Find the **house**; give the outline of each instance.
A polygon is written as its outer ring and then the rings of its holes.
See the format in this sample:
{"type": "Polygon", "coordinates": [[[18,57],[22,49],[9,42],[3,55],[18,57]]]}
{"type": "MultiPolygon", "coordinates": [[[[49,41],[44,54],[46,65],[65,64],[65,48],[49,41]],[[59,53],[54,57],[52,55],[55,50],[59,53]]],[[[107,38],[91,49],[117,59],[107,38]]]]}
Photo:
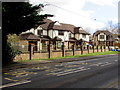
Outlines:
{"type": "Polygon", "coordinates": [[[33,47],[34,51],[38,51],[39,49],[38,40],[39,42],[40,38],[32,33],[30,32],[26,32],[28,33],[23,33],[19,35],[20,40],[19,43],[19,49],[22,51],[29,51],[29,47],[31,43],[32,46],[35,46],[33,47]]]}
{"type": "Polygon", "coordinates": [[[74,45],[78,47],[82,45],[83,47],[83,45],[87,45],[89,42],[89,36],[90,34],[84,30],[83,29],[82,27],[75,27],[74,25],[74,27],[69,34],[69,46],[67,47],[72,48],[71,46],[74,45]]]}
{"type": "Polygon", "coordinates": [[[113,34],[114,40],[114,44],[113,42],[114,47],[119,48],[120,48],[120,41],[119,34],[113,34]]]}
{"type": "Polygon", "coordinates": [[[103,46],[104,45],[109,46],[113,46],[114,38],[112,33],[106,30],[100,30],[96,31],[93,35],[94,41],[94,45],[98,45],[103,46]]]}
{"type": "Polygon", "coordinates": [[[85,31],[80,27],[75,27],[75,26],[70,24],[60,23],[57,21],[53,21],[49,19],[45,19],[44,21],[45,23],[41,25],[40,25],[35,29],[32,28],[32,29],[25,32],[25,33],[29,32],[33,33],[40,38],[38,41],[37,40],[39,47],[40,45],[40,50],[43,49],[41,50],[45,50],[45,46],[46,48],[49,42],[50,43],[54,46],[52,48],[56,50],[57,49],[61,49],[62,42],[64,42],[65,48],[67,49],[72,48],[70,47],[74,44],[75,45],[80,43],[77,43],[81,41],[79,40],[83,40],[85,42],[89,42],[89,33],[88,33],[85,31]]]}
{"type": "Polygon", "coordinates": [[[89,36],[90,34],[84,30],[83,29],[82,27],[77,27],[74,29],[75,37],[76,38],[78,42],[77,41],[78,45],[85,45],[89,43],[89,36]],[[82,40],[82,44],[81,42],[82,40]]]}
{"type": "Polygon", "coordinates": [[[55,49],[61,49],[62,42],[64,42],[64,43],[67,48],[69,39],[70,26],[69,28],[70,25],[68,24],[59,23],[58,21],[52,21],[48,19],[46,19],[44,20],[45,24],[40,25],[37,29],[33,30],[35,29],[32,29],[26,32],[32,32],[36,35],[41,38],[42,48],[43,47],[44,47],[46,43],[47,45],[50,40],[52,42],[49,42],[53,45],[53,49],[57,50],[55,49]],[[42,39],[45,37],[49,37],[43,40],[42,39]],[[47,40],[48,38],[48,42],[47,40]]]}

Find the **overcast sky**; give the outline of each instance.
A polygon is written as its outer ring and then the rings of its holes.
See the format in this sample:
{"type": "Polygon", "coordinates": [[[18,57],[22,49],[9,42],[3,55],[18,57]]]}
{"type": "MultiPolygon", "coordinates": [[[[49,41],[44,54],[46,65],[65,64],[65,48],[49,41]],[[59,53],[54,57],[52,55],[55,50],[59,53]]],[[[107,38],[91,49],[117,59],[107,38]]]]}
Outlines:
{"type": "Polygon", "coordinates": [[[41,13],[42,14],[52,14],[55,16],[51,18],[50,19],[54,21],[60,21],[58,22],[63,23],[72,24],[78,27],[80,26],[90,31],[90,33],[96,32],[94,31],[102,29],[107,26],[108,21],[113,21],[113,23],[117,23],[118,21],[118,1],[120,0],[28,0],[33,4],[37,4],[41,3],[46,5],[41,13]]]}

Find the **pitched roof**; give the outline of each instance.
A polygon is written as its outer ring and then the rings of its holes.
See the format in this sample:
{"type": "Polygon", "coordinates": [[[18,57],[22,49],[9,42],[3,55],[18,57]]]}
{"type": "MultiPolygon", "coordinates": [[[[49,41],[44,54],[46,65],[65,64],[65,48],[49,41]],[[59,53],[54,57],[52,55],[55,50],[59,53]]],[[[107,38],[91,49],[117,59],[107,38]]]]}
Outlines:
{"type": "Polygon", "coordinates": [[[70,41],[75,41],[73,42],[77,41],[77,39],[73,37],[68,40],[70,41]]]}
{"type": "Polygon", "coordinates": [[[44,41],[50,41],[52,39],[48,36],[44,35],[45,36],[41,37],[41,40],[44,41]]]}
{"type": "Polygon", "coordinates": [[[89,33],[84,30],[80,30],[81,27],[75,27],[74,29],[74,33],[83,34],[90,35],[90,33],[89,33]]]}
{"type": "Polygon", "coordinates": [[[32,33],[31,32],[29,33],[20,34],[19,36],[20,40],[40,40],[40,38],[32,33]]]}
{"type": "Polygon", "coordinates": [[[100,30],[96,31],[93,35],[97,36],[99,33],[103,33],[107,35],[108,36],[110,36],[110,38],[109,38],[105,41],[115,41],[115,38],[113,34],[107,30],[100,30]],[[111,36],[112,36],[113,37],[111,37],[111,36]]]}
{"type": "Polygon", "coordinates": [[[59,30],[72,31],[70,32],[74,33],[74,27],[76,26],[69,24],[60,23],[60,25],[53,25],[53,29],[55,30],[59,30]]]}
{"type": "Polygon", "coordinates": [[[72,32],[73,34],[74,32],[74,30],[75,26],[71,24],[67,24],[61,23],[64,29],[65,28],[67,30],[72,32]]]}
{"type": "Polygon", "coordinates": [[[107,30],[99,30],[97,31],[92,35],[96,35],[95,36],[99,34],[99,33],[103,33],[107,35],[112,35],[112,33],[107,30]]]}
{"type": "Polygon", "coordinates": [[[81,34],[86,34],[90,35],[90,33],[89,33],[84,30],[79,30],[81,34]]]}
{"type": "Polygon", "coordinates": [[[62,39],[56,36],[57,37],[55,37],[51,40],[56,41],[62,41],[62,39]]]}
{"type": "Polygon", "coordinates": [[[45,23],[40,25],[40,26],[45,29],[48,30],[46,29],[51,29],[53,27],[54,23],[55,22],[49,19],[44,19],[43,23],[44,22],[45,23]]]}
{"type": "Polygon", "coordinates": [[[49,29],[58,30],[71,31],[69,32],[75,33],[88,34],[89,34],[89,33],[83,30],[80,30],[78,29],[82,27],[75,27],[75,26],[71,24],[59,23],[61,25],[58,25],[54,24],[58,21],[53,21],[49,19],[44,19],[45,24],[40,25],[41,27],[47,30],[49,29]]]}

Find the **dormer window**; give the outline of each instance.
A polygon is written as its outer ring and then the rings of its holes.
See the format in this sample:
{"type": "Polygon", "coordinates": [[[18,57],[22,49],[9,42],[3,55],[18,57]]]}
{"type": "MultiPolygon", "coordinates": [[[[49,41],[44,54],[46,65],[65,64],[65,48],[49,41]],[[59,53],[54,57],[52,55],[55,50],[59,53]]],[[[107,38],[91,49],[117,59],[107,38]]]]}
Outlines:
{"type": "Polygon", "coordinates": [[[100,35],[100,39],[104,39],[104,35],[100,35]]]}
{"type": "Polygon", "coordinates": [[[43,30],[38,30],[37,33],[39,35],[43,35],[43,30]]]}

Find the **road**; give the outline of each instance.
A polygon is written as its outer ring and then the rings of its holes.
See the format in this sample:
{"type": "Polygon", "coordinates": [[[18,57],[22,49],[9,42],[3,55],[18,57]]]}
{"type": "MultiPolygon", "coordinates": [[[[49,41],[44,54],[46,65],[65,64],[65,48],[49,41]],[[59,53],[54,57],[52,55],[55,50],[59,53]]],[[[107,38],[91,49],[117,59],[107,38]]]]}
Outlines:
{"type": "Polygon", "coordinates": [[[47,64],[32,66],[28,68],[23,68],[14,70],[10,70],[8,73],[4,73],[3,76],[3,84],[2,88],[118,88],[118,56],[116,55],[112,56],[93,59],[91,59],[83,61],[64,62],[63,63],[47,64]]]}

